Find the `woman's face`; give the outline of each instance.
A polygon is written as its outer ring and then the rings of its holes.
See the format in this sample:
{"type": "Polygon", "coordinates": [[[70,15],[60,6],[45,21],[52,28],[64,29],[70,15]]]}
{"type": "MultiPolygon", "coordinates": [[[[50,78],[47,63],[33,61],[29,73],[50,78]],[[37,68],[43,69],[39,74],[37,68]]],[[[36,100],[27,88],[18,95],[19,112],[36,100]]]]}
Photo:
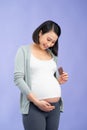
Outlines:
{"type": "Polygon", "coordinates": [[[39,34],[39,45],[42,50],[45,50],[49,48],[50,47],[54,46],[54,45],[58,38],[57,34],[52,31],[48,32],[44,34],[43,35],[41,31],[39,34]]]}

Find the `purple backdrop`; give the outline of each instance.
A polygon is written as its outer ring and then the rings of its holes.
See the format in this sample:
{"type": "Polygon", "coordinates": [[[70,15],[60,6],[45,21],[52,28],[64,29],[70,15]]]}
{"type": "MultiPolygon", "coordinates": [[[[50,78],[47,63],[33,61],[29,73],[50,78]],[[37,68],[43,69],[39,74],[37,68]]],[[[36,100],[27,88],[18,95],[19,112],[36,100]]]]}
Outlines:
{"type": "Polygon", "coordinates": [[[87,52],[87,16],[87,1],[85,0],[49,0],[31,0],[33,1],[25,0],[14,0],[16,1],[8,0],[4,0],[2,1],[0,0],[0,130],[7,130],[5,129],[12,130],[23,130],[23,124],[22,126],[21,116],[19,108],[19,92],[18,88],[14,85],[13,77],[14,67],[14,58],[17,50],[20,46],[24,44],[28,44],[32,42],[32,33],[35,28],[41,23],[46,20],[50,19],[56,21],[60,25],[62,30],[62,34],[59,40],[60,44],[58,64],[63,66],[65,71],[67,71],[69,75],[69,80],[66,84],[62,85],[62,96],[64,100],[64,113],[61,114],[60,126],[59,130],[87,130],[87,100],[86,102],[87,94],[87,68],[86,70],[87,64],[86,56],[87,52]]]}

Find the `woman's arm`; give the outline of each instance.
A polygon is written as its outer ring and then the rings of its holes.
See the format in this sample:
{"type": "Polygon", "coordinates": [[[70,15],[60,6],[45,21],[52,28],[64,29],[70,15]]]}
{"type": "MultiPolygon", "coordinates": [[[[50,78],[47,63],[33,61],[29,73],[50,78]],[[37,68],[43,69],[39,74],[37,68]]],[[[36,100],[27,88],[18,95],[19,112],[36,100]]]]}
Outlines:
{"type": "Polygon", "coordinates": [[[20,47],[17,52],[15,59],[14,73],[14,81],[16,86],[20,89],[22,93],[26,95],[30,93],[31,91],[29,87],[25,81],[24,79],[25,73],[24,69],[25,71],[25,60],[24,53],[22,47],[20,47]]]}

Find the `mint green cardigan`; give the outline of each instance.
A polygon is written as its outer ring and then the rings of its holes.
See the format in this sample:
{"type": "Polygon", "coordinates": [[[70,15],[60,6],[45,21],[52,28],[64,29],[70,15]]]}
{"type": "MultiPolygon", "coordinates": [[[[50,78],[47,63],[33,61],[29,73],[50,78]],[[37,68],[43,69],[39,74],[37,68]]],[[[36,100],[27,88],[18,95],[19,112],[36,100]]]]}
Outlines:
{"type": "MultiPolygon", "coordinates": [[[[30,57],[31,55],[30,44],[28,45],[24,45],[19,48],[16,54],[15,60],[14,73],[14,82],[17,87],[18,85],[18,87],[20,90],[21,91],[20,96],[20,110],[22,114],[28,114],[29,110],[30,101],[27,99],[27,96],[30,92],[31,94],[31,86],[30,71],[30,57]]],[[[63,102],[61,98],[60,105],[60,111],[63,111],[63,102]]],[[[56,63],[57,63],[57,57],[53,55],[54,54],[50,51],[53,56],[56,63]]],[[[58,72],[56,72],[56,77],[58,77],[58,72]]]]}

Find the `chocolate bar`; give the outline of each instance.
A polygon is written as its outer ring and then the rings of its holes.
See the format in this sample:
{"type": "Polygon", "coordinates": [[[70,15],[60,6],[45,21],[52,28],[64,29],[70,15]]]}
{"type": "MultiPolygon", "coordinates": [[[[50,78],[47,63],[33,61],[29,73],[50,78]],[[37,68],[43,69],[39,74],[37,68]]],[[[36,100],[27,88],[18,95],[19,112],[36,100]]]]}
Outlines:
{"type": "Polygon", "coordinates": [[[59,66],[58,71],[60,75],[63,74],[63,69],[64,68],[60,67],[59,66]]]}

